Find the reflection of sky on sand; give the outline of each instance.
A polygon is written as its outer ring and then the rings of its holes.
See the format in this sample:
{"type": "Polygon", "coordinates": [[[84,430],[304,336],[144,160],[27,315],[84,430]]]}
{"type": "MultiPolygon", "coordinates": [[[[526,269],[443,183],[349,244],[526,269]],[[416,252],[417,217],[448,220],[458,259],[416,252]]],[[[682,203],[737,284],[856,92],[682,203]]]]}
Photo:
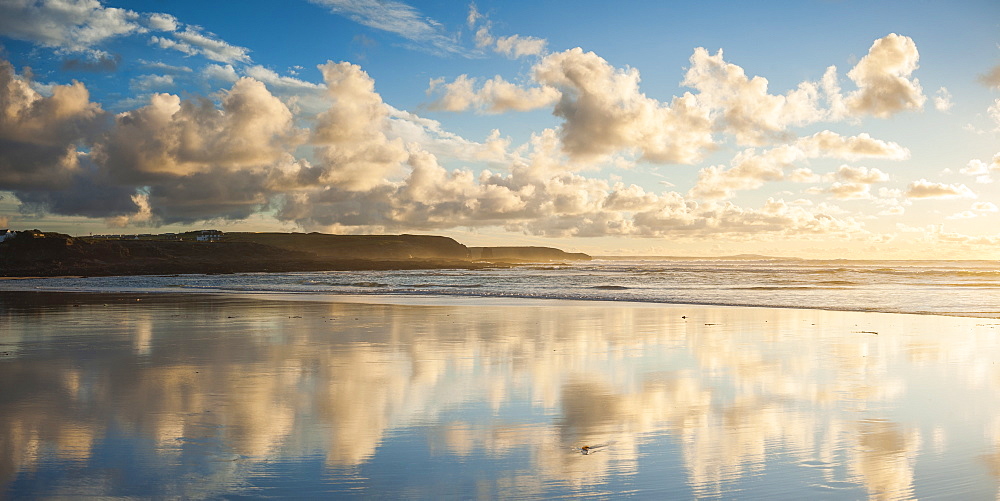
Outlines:
{"type": "Polygon", "coordinates": [[[788,310],[647,306],[540,302],[535,306],[441,306],[336,304],[169,297],[47,296],[36,304],[16,306],[8,295],[0,302],[0,380],[18,382],[0,389],[0,484],[14,493],[120,495],[158,494],[197,497],[229,492],[269,495],[345,494],[429,496],[446,491],[459,497],[633,492],[688,497],[772,497],[800,490],[834,497],[892,499],[944,494],[995,495],[1000,461],[999,322],[971,319],[788,310]],[[305,474],[318,467],[308,484],[280,491],[281,482],[305,474]],[[585,456],[579,446],[607,445],[585,456]]]}

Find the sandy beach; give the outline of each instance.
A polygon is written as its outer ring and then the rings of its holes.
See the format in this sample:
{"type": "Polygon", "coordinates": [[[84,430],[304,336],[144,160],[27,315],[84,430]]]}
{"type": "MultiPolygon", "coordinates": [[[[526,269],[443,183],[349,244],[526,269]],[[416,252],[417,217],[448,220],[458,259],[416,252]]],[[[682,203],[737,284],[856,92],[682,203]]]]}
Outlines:
{"type": "Polygon", "coordinates": [[[224,495],[390,497],[546,497],[572,494],[604,496],[627,493],[656,498],[825,496],[830,498],[995,497],[1000,473],[1000,320],[937,316],[594,302],[426,298],[359,298],[185,294],[101,294],[0,292],[0,492],[12,498],[60,496],[207,497],[224,495]]]}

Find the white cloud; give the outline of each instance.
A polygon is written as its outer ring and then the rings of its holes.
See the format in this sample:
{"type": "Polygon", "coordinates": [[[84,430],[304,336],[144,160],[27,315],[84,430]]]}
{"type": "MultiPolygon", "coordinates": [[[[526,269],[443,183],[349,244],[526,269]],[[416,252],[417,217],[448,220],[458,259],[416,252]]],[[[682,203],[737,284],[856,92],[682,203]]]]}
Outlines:
{"type": "Polygon", "coordinates": [[[179,22],[175,17],[169,14],[161,13],[152,13],[148,15],[147,22],[148,27],[158,31],[165,31],[169,32],[176,31],[179,27],[179,22]]]}
{"type": "Polygon", "coordinates": [[[412,113],[387,106],[389,110],[389,121],[387,137],[401,139],[407,144],[415,143],[433,155],[470,162],[483,161],[493,164],[509,165],[510,160],[508,152],[511,142],[510,137],[501,137],[500,131],[495,129],[480,143],[466,139],[454,133],[444,130],[440,122],[422,117],[412,113]]]}
{"type": "Polygon", "coordinates": [[[425,16],[415,8],[404,3],[392,0],[310,0],[312,3],[326,7],[333,13],[345,16],[358,23],[375,29],[395,34],[416,44],[420,48],[438,53],[451,54],[464,54],[465,50],[458,44],[454,38],[445,34],[440,23],[425,16]]]}
{"type": "Polygon", "coordinates": [[[911,199],[943,199],[966,198],[977,198],[976,194],[964,184],[954,184],[934,183],[923,179],[909,183],[906,192],[906,196],[911,199]]]}
{"type": "Polygon", "coordinates": [[[544,85],[554,87],[562,93],[553,113],[564,120],[561,130],[563,150],[576,161],[596,161],[622,150],[635,151],[644,160],[659,163],[693,163],[701,159],[706,149],[714,148],[708,112],[699,106],[694,96],[688,93],[681,97],[675,97],[669,105],[648,97],[639,91],[639,72],[634,69],[616,69],[594,53],[577,48],[546,56],[534,68],[535,80],[544,85]]]}
{"type": "Polygon", "coordinates": [[[961,174],[972,176],[976,176],[976,183],[987,184],[994,182],[991,176],[993,172],[1000,172],[1000,153],[997,153],[989,163],[976,159],[970,160],[966,166],[959,170],[961,174]]]}
{"type": "Polygon", "coordinates": [[[133,33],[140,33],[146,30],[138,23],[139,15],[131,10],[105,7],[97,0],[42,0],[38,1],[8,1],[0,2],[0,31],[6,36],[35,43],[67,52],[89,52],[97,54],[102,53],[94,48],[108,39],[133,33]]]}
{"type": "Polygon", "coordinates": [[[547,40],[528,36],[512,35],[505,37],[500,37],[496,39],[495,51],[511,58],[518,58],[526,56],[535,56],[542,55],[546,52],[547,40]]]}
{"type": "Polygon", "coordinates": [[[933,100],[935,108],[939,111],[944,112],[949,112],[954,105],[951,93],[945,87],[941,87],[937,92],[933,100]]]}
{"type": "Polygon", "coordinates": [[[982,212],[1000,212],[1000,208],[995,204],[991,202],[974,202],[971,208],[973,211],[982,212]]]}
{"type": "Polygon", "coordinates": [[[547,54],[547,40],[530,36],[514,35],[497,37],[492,34],[492,24],[486,16],[480,13],[474,4],[470,4],[469,13],[467,17],[467,23],[470,29],[475,29],[475,41],[476,47],[481,49],[492,47],[493,51],[513,59],[528,56],[541,56],[547,54]],[[482,20],[482,24],[477,28],[475,27],[482,20]]]}
{"type": "Polygon", "coordinates": [[[239,78],[233,66],[228,64],[226,65],[208,64],[201,72],[204,77],[211,80],[220,80],[226,82],[236,82],[239,78]]]}
{"type": "Polygon", "coordinates": [[[880,182],[885,182],[889,180],[889,175],[876,168],[869,169],[865,167],[854,167],[842,165],[835,174],[834,177],[839,180],[852,183],[868,184],[872,184],[880,182]]]}
{"type": "Polygon", "coordinates": [[[164,49],[170,49],[178,51],[190,56],[199,55],[210,60],[226,63],[241,62],[250,62],[249,49],[229,44],[224,41],[217,39],[210,33],[206,34],[201,32],[199,28],[189,26],[184,31],[172,33],[173,39],[166,36],[150,36],[150,43],[164,49]]]}
{"type": "Polygon", "coordinates": [[[427,93],[434,94],[438,88],[443,89],[442,95],[428,105],[431,110],[462,111],[475,107],[479,112],[492,113],[501,113],[509,111],[528,111],[549,106],[560,98],[560,92],[552,87],[546,86],[525,88],[509,82],[498,76],[483,83],[479,90],[475,90],[476,80],[460,74],[453,82],[445,84],[442,79],[431,80],[427,93]]]}
{"type": "MultiPolygon", "coordinates": [[[[767,182],[785,179],[784,171],[795,163],[814,158],[835,158],[851,160],[863,158],[878,158],[900,160],[909,157],[909,151],[896,143],[874,139],[864,133],[854,136],[845,137],[830,131],[822,131],[813,135],[797,139],[794,143],[778,146],[758,153],[755,149],[748,149],[736,155],[730,163],[729,170],[720,165],[708,167],[700,171],[697,182],[690,192],[693,197],[707,199],[719,199],[730,198],[739,190],[755,189],[767,182]]],[[[841,180],[857,182],[863,179],[882,179],[886,175],[876,169],[855,168],[847,167],[838,172],[841,180]]],[[[803,172],[795,180],[809,178],[803,172]]]]}
{"type": "Polygon", "coordinates": [[[849,94],[844,103],[854,115],[870,114],[880,118],[885,118],[901,111],[921,108],[926,100],[918,80],[909,78],[918,67],[919,55],[914,41],[908,37],[892,34],[876,40],[869,51],[847,75],[857,85],[858,90],[849,94]]]}
{"type": "Polygon", "coordinates": [[[245,75],[265,83],[270,86],[288,90],[305,90],[307,91],[325,89],[323,85],[313,83],[287,76],[282,76],[272,70],[259,65],[255,65],[245,68],[245,75]]]}
{"type": "Polygon", "coordinates": [[[825,191],[830,194],[832,198],[842,200],[869,199],[873,198],[870,192],[871,184],[889,181],[889,175],[875,168],[870,169],[863,167],[854,167],[843,164],[836,172],[827,177],[837,180],[825,191]]]}
{"type": "Polygon", "coordinates": [[[143,65],[143,67],[150,69],[157,70],[163,73],[177,74],[192,73],[193,71],[190,67],[184,66],[177,66],[168,64],[158,61],[153,61],[139,60],[139,63],[143,65]]]}
{"type": "Polygon", "coordinates": [[[870,189],[870,185],[862,183],[849,183],[835,182],[826,190],[834,199],[844,200],[867,199],[871,198],[870,189]]]}
{"type": "Polygon", "coordinates": [[[160,75],[148,74],[146,75],[141,75],[134,78],[130,81],[130,87],[135,90],[145,92],[153,90],[161,90],[174,86],[174,79],[172,75],[160,75]]]}
{"type": "Polygon", "coordinates": [[[229,44],[221,40],[216,39],[212,33],[204,34],[199,30],[188,26],[183,32],[178,32],[173,35],[187,46],[194,48],[194,51],[211,60],[228,63],[237,62],[249,62],[250,58],[248,54],[249,49],[229,44]]]}
{"type": "Polygon", "coordinates": [[[143,178],[152,175],[182,176],[219,169],[236,170],[246,167],[275,164],[284,160],[288,146],[300,142],[298,132],[293,126],[291,112],[258,81],[242,77],[223,96],[220,110],[190,101],[182,101],[177,95],[155,94],[145,107],[121,114],[117,117],[115,126],[108,138],[96,147],[95,158],[124,178],[143,178]]]}
{"type": "Polygon", "coordinates": [[[319,66],[326,82],[329,107],[318,116],[312,130],[310,142],[317,146],[315,155],[317,166],[321,171],[320,182],[334,185],[343,190],[358,191],[369,190],[386,182],[389,177],[403,173],[402,165],[408,155],[401,140],[389,140],[385,135],[388,125],[388,111],[379,94],[374,91],[374,81],[359,67],[353,64],[329,62],[319,66]]]}
{"type": "Polygon", "coordinates": [[[811,82],[803,82],[795,89],[784,95],[773,95],[768,93],[768,81],[762,77],[748,78],[741,67],[724,61],[721,48],[713,57],[705,48],[697,48],[690,59],[691,65],[682,84],[699,90],[696,97],[699,104],[711,109],[717,126],[734,135],[740,144],[761,145],[776,137],[780,138],[789,126],[813,123],[825,117],[825,112],[819,108],[819,86],[811,82]]]}

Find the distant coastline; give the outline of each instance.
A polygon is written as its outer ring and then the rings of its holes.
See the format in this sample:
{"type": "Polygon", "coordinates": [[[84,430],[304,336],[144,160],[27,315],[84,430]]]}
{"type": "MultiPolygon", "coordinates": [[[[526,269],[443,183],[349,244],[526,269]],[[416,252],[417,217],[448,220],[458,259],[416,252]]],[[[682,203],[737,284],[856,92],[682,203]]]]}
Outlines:
{"type": "Polygon", "coordinates": [[[317,233],[227,233],[216,230],[201,230],[182,233],[73,236],[36,230],[18,231],[0,230],[0,277],[147,275],[203,273],[279,272],[341,270],[387,270],[503,267],[520,263],[589,260],[590,256],[547,247],[468,247],[448,237],[419,235],[336,235],[317,233]]]}

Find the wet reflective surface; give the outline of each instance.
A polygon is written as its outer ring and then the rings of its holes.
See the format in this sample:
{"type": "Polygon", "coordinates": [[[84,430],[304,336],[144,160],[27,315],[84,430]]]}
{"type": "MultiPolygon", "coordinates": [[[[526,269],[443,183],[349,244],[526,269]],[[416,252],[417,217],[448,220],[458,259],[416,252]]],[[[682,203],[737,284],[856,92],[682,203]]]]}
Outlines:
{"type": "Polygon", "coordinates": [[[595,302],[467,300],[436,304],[382,304],[287,301],[201,295],[94,295],[0,292],[0,497],[95,496],[136,497],[293,497],[470,498],[638,495],[649,498],[995,498],[1000,482],[1000,320],[802,310],[612,304],[595,302]]]}

